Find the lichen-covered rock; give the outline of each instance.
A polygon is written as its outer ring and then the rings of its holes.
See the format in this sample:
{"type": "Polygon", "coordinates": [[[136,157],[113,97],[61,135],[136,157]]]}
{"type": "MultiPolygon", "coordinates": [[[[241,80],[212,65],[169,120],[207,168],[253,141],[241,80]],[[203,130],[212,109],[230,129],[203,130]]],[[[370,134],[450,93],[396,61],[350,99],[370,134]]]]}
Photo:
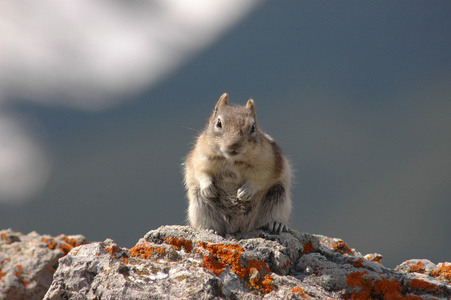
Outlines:
{"type": "Polygon", "coordinates": [[[51,283],[58,264],[58,259],[67,254],[72,248],[87,242],[83,236],[69,236],[61,235],[57,237],[53,237],[32,232],[26,235],[8,229],[0,231],[0,299],[41,299],[43,298],[51,283]]]}
{"type": "Polygon", "coordinates": [[[252,299],[445,299],[451,298],[450,264],[446,263],[436,265],[428,261],[408,261],[394,270],[388,269],[379,263],[383,256],[376,254],[369,254],[364,256],[347,246],[342,240],[293,231],[274,236],[262,231],[244,235],[222,237],[208,231],[199,231],[183,226],[165,226],[147,233],[132,249],[121,248],[111,240],[82,246],[75,248],[60,260],[53,282],[44,299],[252,299]]]}

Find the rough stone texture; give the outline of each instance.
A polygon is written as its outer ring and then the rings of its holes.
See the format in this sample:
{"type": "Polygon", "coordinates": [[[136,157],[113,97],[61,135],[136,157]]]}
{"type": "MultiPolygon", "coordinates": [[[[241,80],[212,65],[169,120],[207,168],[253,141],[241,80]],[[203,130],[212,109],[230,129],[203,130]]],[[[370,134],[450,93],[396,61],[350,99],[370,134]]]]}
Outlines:
{"type": "Polygon", "coordinates": [[[199,231],[183,226],[165,226],[147,233],[132,249],[122,248],[109,239],[104,242],[85,245],[72,249],[69,254],[61,258],[52,283],[44,299],[252,299],[449,299],[451,295],[451,264],[445,263],[436,265],[427,260],[412,260],[404,262],[394,270],[385,268],[380,262],[382,256],[378,254],[363,255],[348,247],[342,240],[293,231],[272,236],[260,230],[248,235],[222,237],[207,231],[199,231]]]}
{"type": "Polygon", "coordinates": [[[69,236],[61,235],[57,237],[53,237],[46,235],[40,235],[35,232],[32,232],[26,235],[8,229],[0,231],[0,299],[42,299],[52,282],[54,272],[56,271],[58,264],[58,259],[67,254],[73,248],[87,242],[83,236],[69,236]]]}

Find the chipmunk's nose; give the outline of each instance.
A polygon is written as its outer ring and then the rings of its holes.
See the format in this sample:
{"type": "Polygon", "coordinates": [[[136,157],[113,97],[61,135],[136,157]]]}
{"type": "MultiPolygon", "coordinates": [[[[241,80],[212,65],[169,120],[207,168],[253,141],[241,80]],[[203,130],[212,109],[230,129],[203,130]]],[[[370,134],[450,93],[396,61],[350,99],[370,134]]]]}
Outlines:
{"type": "Polygon", "coordinates": [[[228,148],[227,153],[231,156],[235,156],[239,154],[242,147],[242,143],[239,141],[237,141],[232,143],[226,148],[228,148]]]}
{"type": "Polygon", "coordinates": [[[230,149],[235,151],[241,148],[242,144],[240,141],[237,141],[235,142],[229,146],[230,149]]]}

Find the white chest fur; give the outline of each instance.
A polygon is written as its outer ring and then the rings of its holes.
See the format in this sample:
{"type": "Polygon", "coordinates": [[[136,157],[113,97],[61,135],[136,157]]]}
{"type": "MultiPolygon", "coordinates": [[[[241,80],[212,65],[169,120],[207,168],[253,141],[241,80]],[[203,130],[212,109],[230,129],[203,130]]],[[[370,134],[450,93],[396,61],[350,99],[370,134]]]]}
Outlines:
{"type": "Polygon", "coordinates": [[[225,184],[230,185],[228,184],[234,185],[241,186],[246,180],[243,175],[244,175],[240,167],[234,161],[226,160],[219,166],[221,167],[217,169],[217,174],[215,174],[216,180],[218,184],[225,184]]]}

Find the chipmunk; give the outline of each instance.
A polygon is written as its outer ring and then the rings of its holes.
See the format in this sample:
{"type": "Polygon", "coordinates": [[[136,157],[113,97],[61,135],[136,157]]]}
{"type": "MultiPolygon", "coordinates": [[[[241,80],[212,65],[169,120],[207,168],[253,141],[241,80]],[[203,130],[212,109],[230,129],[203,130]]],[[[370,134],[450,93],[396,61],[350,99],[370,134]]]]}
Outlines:
{"type": "Polygon", "coordinates": [[[228,103],[228,94],[224,93],[217,103],[205,129],[198,137],[195,145],[185,161],[185,184],[189,200],[188,217],[191,226],[197,229],[210,229],[221,235],[237,233],[244,233],[261,228],[273,233],[287,232],[291,209],[290,189],[291,177],[291,168],[276,142],[268,135],[258,128],[254,101],[250,99],[245,106],[232,105],[228,103]]]}

